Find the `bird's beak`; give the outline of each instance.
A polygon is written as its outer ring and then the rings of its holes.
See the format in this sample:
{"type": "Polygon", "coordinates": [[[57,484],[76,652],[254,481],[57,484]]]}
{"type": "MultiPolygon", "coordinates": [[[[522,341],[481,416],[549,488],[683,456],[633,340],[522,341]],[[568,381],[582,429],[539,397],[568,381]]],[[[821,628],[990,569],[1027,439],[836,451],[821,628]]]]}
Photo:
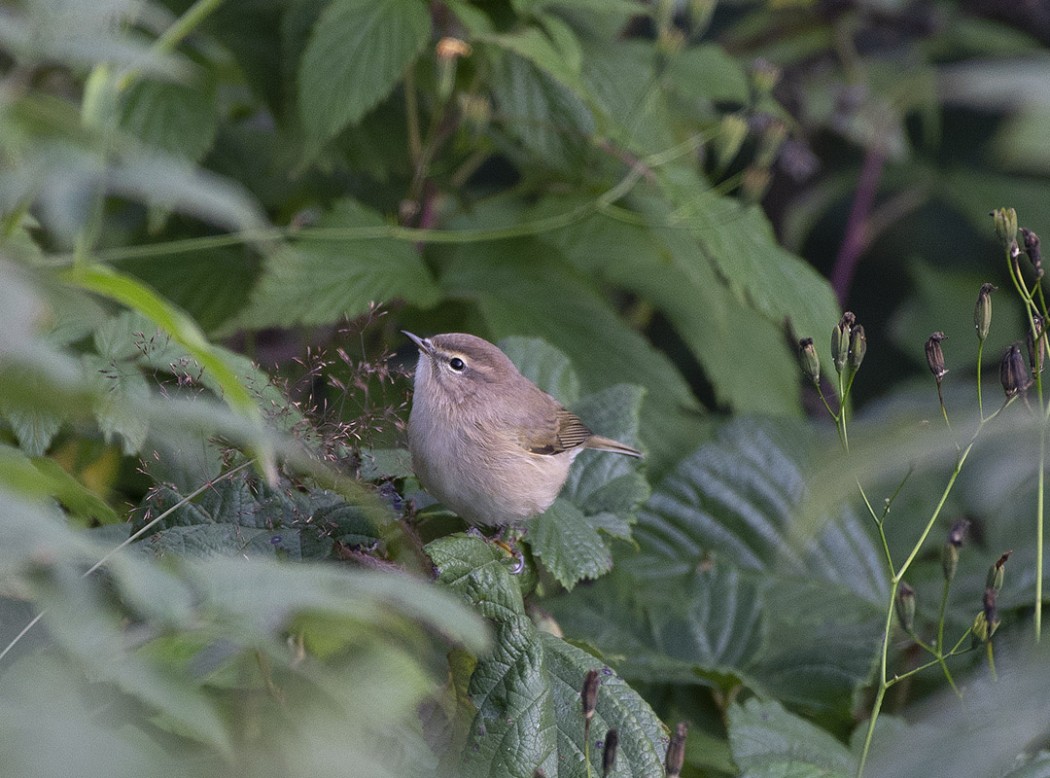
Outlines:
{"type": "Polygon", "coordinates": [[[428,356],[432,354],[433,349],[428,339],[420,337],[406,330],[400,331],[409,338],[417,347],[422,353],[428,356]]]}

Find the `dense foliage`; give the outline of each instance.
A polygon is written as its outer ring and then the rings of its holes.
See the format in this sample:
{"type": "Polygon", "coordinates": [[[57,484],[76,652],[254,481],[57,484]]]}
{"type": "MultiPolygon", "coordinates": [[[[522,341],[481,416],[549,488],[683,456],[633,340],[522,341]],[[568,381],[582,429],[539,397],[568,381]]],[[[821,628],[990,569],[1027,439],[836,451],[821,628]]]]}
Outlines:
{"type": "Polygon", "coordinates": [[[1050,775],[1044,705],[1050,678],[1040,646],[1047,421],[1042,375],[1046,305],[1034,234],[1050,234],[1048,21],[996,3],[562,0],[18,0],[0,9],[0,768],[4,775],[563,776],[671,776],[686,728],[683,776],[1050,775]],[[469,330],[498,343],[525,373],[603,434],[644,448],[644,463],[585,451],[555,505],[531,523],[517,555],[467,529],[420,490],[403,449],[411,354],[400,328],[422,333],[469,330]]]}

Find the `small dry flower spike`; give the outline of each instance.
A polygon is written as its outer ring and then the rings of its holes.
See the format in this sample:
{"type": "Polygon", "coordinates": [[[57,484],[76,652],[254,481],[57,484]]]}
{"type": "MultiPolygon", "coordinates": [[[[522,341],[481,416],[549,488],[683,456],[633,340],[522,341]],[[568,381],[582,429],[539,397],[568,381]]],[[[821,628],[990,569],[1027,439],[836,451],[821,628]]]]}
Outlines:
{"type": "Polygon", "coordinates": [[[592,669],[587,672],[581,691],[582,710],[584,718],[584,741],[589,740],[590,726],[595,713],[598,691],[600,683],[599,671],[592,669]]]}
{"type": "Polygon", "coordinates": [[[609,776],[615,767],[618,745],[618,730],[611,729],[607,731],[604,741],[604,748],[602,761],[603,777],[609,776]]]}

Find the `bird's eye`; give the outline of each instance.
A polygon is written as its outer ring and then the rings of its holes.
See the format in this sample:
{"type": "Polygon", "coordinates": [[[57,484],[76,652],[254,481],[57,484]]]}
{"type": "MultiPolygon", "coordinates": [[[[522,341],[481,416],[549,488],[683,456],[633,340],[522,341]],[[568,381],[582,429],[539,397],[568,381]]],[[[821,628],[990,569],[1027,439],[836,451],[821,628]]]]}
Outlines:
{"type": "Polygon", "coordinates": [[[465,362],[458,357],[454,357],[449,360],[449,365],[451,369],[457,372],[461,372],[465,367],[465,362]]]}

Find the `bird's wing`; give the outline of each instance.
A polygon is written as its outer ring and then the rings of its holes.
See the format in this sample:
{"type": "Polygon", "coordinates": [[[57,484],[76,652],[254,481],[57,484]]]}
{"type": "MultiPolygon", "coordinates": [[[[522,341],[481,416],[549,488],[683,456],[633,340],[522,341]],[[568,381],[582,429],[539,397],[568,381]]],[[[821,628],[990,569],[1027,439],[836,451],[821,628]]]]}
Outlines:
{"type": "Polygon", "coordinates": [[[550,422],[530,431],[524,446],[532,453],[543,455],[554,455],[583,445],[586,440],[592,436],[592,432],[578,416],[563,408],[558,408],[550,422]]]}

